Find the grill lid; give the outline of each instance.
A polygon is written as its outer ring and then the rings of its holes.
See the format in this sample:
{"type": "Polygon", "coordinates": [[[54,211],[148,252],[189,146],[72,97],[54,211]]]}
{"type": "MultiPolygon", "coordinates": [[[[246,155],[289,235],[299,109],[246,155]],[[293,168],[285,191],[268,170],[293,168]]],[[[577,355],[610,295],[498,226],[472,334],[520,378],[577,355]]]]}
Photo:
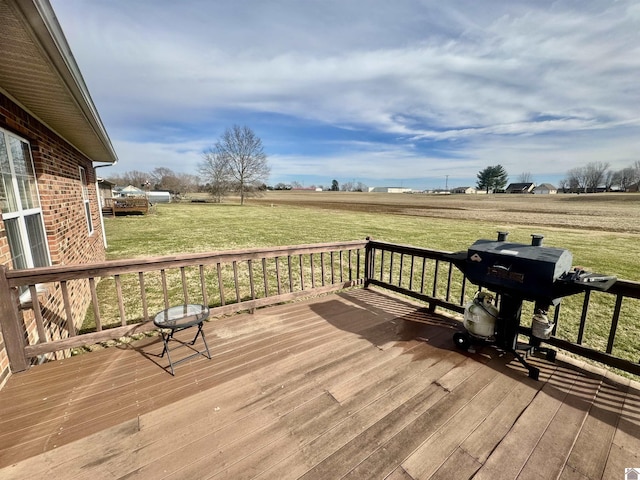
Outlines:
{"type": "Polygon", "coordinates": [[[535,234],[531,245],[507,242],[505,233],[501,233],[498,241],[486,240],[478,240],[465,252],[458,252],[450,256],[452,262],[464,273],[468,280],[477,285],[499,293],[512,295],[526,300],[556,303],[561,297],[578,293],[590,289],[606,290],[615,282],[616,277],[586,272],[581,269],[572,268],[572,255],[570,251],[558,248],[542,246],[542,237],[535,234]]]}

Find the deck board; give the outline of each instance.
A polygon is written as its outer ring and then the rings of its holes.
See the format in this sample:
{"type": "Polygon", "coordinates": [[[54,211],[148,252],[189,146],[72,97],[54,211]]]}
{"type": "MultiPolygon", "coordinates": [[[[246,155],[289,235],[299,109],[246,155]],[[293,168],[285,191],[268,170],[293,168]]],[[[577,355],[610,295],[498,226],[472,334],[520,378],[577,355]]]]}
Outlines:
{"type": "Polygon", "coordinates": [[[455,350],[451,337],[456,323],[433,314],[411,303],[375,290],[355,290],[209,321],[205,329],[213,360],[199,357],[177,366],[175,378],[165,372],[166,360],[157,357],[163,346],[157,337],[40,366],[12,377],[0,394],[0,477],[9,479],[51,477],[63,479],[127,478],[270,479],[388,478],[397,480],[451,478],[621,478],[625,467],[640,465],[640,391],[637,383],[563,357],[554,365],[539,357],[531,360],[541,369],[540,382],[529,379],[521,365],[487,346],[474,353],[455,350]]]}

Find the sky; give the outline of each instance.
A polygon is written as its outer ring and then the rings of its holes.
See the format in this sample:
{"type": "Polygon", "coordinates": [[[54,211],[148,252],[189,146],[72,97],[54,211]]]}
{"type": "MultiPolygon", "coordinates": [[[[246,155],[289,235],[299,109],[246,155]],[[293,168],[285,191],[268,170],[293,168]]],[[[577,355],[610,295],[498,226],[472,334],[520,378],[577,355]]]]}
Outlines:
{"type": "Polygon", "coordinates": [[[134,170],[149,172],[160,166],[181,173],[197,174],[204,153],[233,125],[248,126],[261,138],[271,171],[268,184],[299,182],[306,186],[359,181],[369,186],[400,186],[421,190],[476,185],[478,172],[490,165],[502,165],[515,183],[526,173],[537,183],[558,183],[570,169],[592,162],[608,162],[614,171],[631,166],[640,156],[640,3],[636,0],[392,0],[50,0],[119,158],[117,165],[106,170],[115,174],[134,170]]]}

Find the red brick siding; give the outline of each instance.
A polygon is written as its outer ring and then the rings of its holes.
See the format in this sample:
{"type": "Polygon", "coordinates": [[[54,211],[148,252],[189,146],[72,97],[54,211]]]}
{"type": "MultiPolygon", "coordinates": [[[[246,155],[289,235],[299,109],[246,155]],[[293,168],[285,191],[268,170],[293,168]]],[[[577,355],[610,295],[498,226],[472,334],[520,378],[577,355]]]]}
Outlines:
{"type": "MultiPolygon", "coordinates": [[[[0,127],[18,135],[30,143],[38,185],[43,216],[52,264],[73,264],[104,261],[105,254],[95,182],[96,176],[91,160],[76,150],[64,140],[0,92],[0,127]],[[91,212],[94,231],[89,236],[85,214],[79,166],[84,167],[87,177],[91,212]]],[[[65,329],[59,327],[59,318],[65,318],[60,292],[56,288],[46,299],[47,315],[46,322],[47,336],[54,338],[63,338],[67,335],[65,329]]],[[[86,282],[70,282],[69,289],[76,326],[81,324],[90,301],[89,289],[86,282]]],[[[11,266],[11,257],[3,223],[0,219],[0,263],[11,266]]],[[[32,311],[26,310],[22,312],[27,330],[26,335],[31,341],[38,340],[32,311]]],[[[0,386],[7,375],[8,363],[3,340],[0,334],[0,386]]]]}

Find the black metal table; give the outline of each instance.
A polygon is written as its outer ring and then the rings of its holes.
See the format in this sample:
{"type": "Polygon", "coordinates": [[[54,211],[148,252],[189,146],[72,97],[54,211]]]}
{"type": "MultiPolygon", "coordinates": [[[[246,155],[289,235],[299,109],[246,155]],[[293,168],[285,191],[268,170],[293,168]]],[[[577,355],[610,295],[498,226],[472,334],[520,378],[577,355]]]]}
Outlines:
{"type": "Polygon", "coordinates": [[[169,362],[170,373],[174,375],[174,366],[182,362],[201,355],[211,359],[211,357],[204,333],[203,328],[203,322],[209,318],[209,309],[206,305],[192,304],[186,304],[171,307],[160,312],[156,315],[153,321],[154,325],[159,328],[163,340],[164,346],[161,356],[162,358],[166,352],[169,362]],[[169,352],[182,347],[188,347],[196,352],[173,363],[169,352]],[[192,341],[186,342],[174,337],[175,333],[197,326],[197,331],[192,341]],[[198,351],[194,346],[199,336],[201,337],[204,345],[204,349],[198,351]],[[168,347],[171,340],[181,344],[173,348],[168,347]]]}

